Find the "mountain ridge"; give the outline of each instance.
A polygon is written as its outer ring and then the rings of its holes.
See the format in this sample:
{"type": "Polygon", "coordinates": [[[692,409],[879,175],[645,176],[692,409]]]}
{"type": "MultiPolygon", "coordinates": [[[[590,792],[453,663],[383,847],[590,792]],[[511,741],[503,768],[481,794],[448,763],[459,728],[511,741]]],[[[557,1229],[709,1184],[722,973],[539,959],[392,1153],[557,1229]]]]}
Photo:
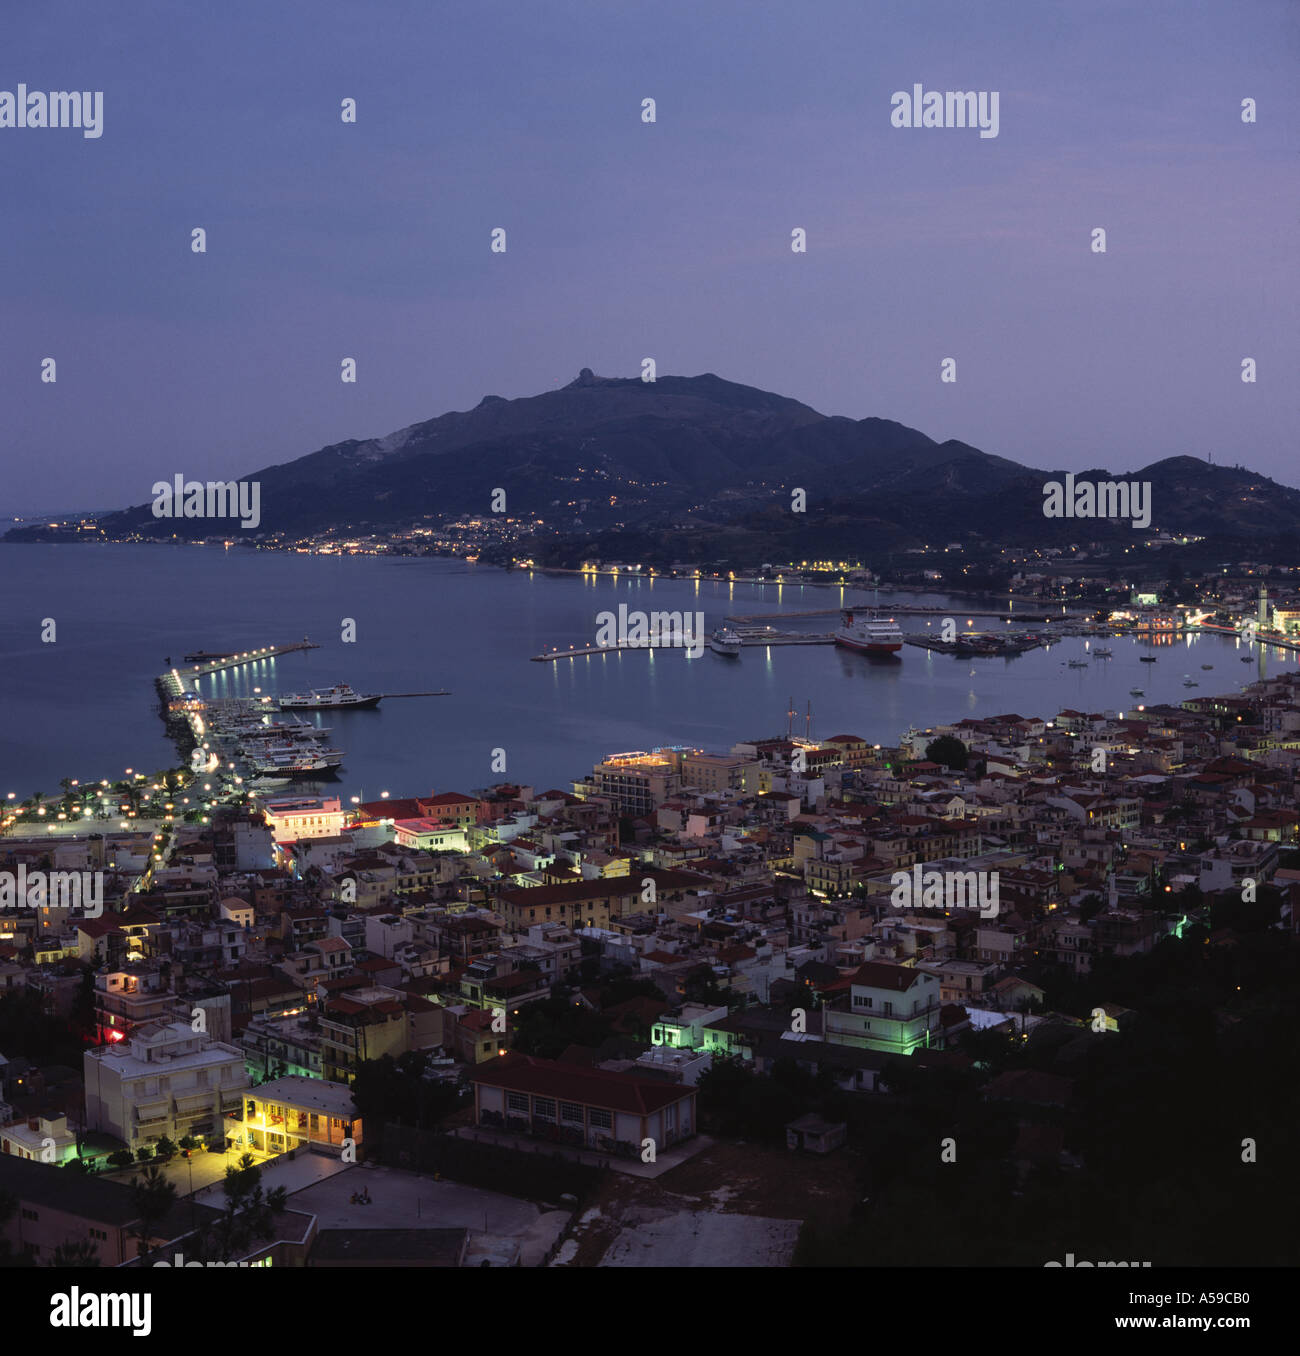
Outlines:
{"type": "MultiPolygon", "coordinates": [[[[943,533],[1038,543],[1080,537],[1084,524],[1042,517],[1043,486],[1068,473],[1031,468],[953,438],[941,442],[889,418],[827,415],[796,399],[716,376],[605,377],[584,366],[575,379],[556,389],[508,399],[488,393],[470,410],[448,411],[374,438],[344,440],[239,477],[261,483],[261,533],[304,536],[331,530],[393,530],[436,515],[488,514],[493,491],[504,487],[511,518],[540,518],[558,531],[658,530],[684,519],[726,525],[779,505],[788,513],[794,488],[805,490],[811,519],[832,513],[903,544],[943,533]]],[[[1095,467],[1074,477],[1152,481],[1153,529],[1201,535],[1293,535],[1300,526],[1300,492],[1249,471],[1174,454],[1118,475],[1095,467]]],[[[212,533],[211,519],[155,518],[148,502],[97,519],[107,537],[203,537],[212,533]]],[[[1133,534],[1130,524],[1095,520],[1086,535],[1133,534]]],[[[6,534],[9,540],[39,540],[45,528],[25,525],[6,534]]]]}

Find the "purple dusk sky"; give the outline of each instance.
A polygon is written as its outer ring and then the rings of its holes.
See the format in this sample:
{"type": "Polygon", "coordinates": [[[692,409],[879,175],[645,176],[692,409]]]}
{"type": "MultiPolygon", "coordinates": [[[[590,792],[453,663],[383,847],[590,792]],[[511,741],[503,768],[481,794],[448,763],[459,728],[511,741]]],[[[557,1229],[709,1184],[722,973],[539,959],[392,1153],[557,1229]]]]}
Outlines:
{"type": "Polygon", "coordinates": [[[494,394],[515,398],[566,384],[583,368],[632,377],[649,355],[662,375],[708,372],[794,397],[828,414],[885,417],[1039,467],[1128,470],[1170,455],[1214,456],[1298,485],[1297,270],[1300,6],[1290,0],[1020,3],[716,0],[364,3],[360,0],[86,3],[49,0],[0,12],[0,90],[103,90],[104,133],[0,127],[0,383],[4,415],[5,512],[144,503],[157,479],[243,475],[344,439],[377,436],[494,394]],[[890,126],[892,93],[924,89],[999,91],[1000,132],[890,126]],[[342,358],[358,360],[357,385],[339,381],[342,358]],[[191,228],[207,230],[207,254],[190,252],[191,228]],[[508,230],[505,255],[489,251],[492,228],[508,230]],[[792,228],[807,230],[807,254],[791,253],[792,228]],[[340,121],[343,98],[357,99],[357,124],[340,121]],[[1092,228],[1106,228],[1107,253],[1091,252],[1092,228]],[[946,357],[959,363],[955,385],[938,379],[946,357]],[[1258,382],[1241,382],[1244,357],[1258,361],[1258,382]],[[41,383],[44,358],[57,359],[57,383],[41,383]],[[1242,99],[1256,99],[1258,122],[1242,123],[1242,99]],[[657,100],[657,122],[640,120],[645,97],[657,100]]]}

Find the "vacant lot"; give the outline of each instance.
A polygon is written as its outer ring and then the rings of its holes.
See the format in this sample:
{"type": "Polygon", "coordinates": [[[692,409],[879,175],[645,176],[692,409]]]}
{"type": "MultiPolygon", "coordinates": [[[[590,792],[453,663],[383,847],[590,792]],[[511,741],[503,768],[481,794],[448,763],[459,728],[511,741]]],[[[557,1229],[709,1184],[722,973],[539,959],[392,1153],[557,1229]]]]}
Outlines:
{"type": "Polygon", "coordinates": [[[714,1143],[708,1150],[651,1182],[611,1173],[598,1196],[571,1227],[554,1266],[789,1266],[802,1221],[811,1219],[821,1227],[844,1219],[854,1200],[858,1161],[845,1149],[824,1159],[738,1143],[714,1143]]]}

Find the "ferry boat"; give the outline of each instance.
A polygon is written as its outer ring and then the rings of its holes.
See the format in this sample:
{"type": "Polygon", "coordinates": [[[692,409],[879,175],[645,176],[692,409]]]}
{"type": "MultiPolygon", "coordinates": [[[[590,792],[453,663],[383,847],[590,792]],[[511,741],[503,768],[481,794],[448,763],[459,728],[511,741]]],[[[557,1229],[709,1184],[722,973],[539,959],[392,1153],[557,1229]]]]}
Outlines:
{"type": "Polygon", "coordinates": [[[710,649],[719,654],[730,657],[738,656],[742,649],[742,639],[734,629],[724,626],[711,633],[708,644],[710,649]]]}
{"type": "Polygon", "coordinates": [[[261,776],[290,778],[326,772],[338,768],[343,761],[343,751],[334,749],[304,749],[290,753],[278,753],[263,755],[250,755],[249,762],[253,771],[261,776]]]}
{"type": "Polygon", "coordinates": [[[285,694],[279,697],[279,705],[282,710],[299,709],[360,709],[376,707],[382,699],[382,694],[362,694],[354,692],[348,684],[337,684],[329,688],[312,690],[307,693],[285,694]]]}
{"type": "Polygon", "coordinates": [[[841,609],[842,624],[835,634],[835,644],[860,652],[871,654],[894,654],[900,650],[904,642],[903,634],[894,619],[879,617],[853,609],[841,609]]]}

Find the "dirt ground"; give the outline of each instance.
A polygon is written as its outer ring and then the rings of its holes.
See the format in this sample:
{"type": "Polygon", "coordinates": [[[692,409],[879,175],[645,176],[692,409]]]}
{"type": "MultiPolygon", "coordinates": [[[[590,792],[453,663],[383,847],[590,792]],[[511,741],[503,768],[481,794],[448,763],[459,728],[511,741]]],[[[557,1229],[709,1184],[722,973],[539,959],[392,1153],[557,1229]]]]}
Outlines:
{"type": "Polygon", "coordinates": [[[823,1157],[739,1143],[719,1142],[654,1181],[641,1180],[618,1173],[608,1173],[598,1194],[572,1222],[553,1266],[597,1267],[621,1235],[674,1213],[688,1216],[701,1213],[752,1216],[767,1220],[805,1221],[811,1218],[820,1229],[843,1221],[852,1205],[860,1163],[853,1152],[845,1148],[823,1157]]]}

